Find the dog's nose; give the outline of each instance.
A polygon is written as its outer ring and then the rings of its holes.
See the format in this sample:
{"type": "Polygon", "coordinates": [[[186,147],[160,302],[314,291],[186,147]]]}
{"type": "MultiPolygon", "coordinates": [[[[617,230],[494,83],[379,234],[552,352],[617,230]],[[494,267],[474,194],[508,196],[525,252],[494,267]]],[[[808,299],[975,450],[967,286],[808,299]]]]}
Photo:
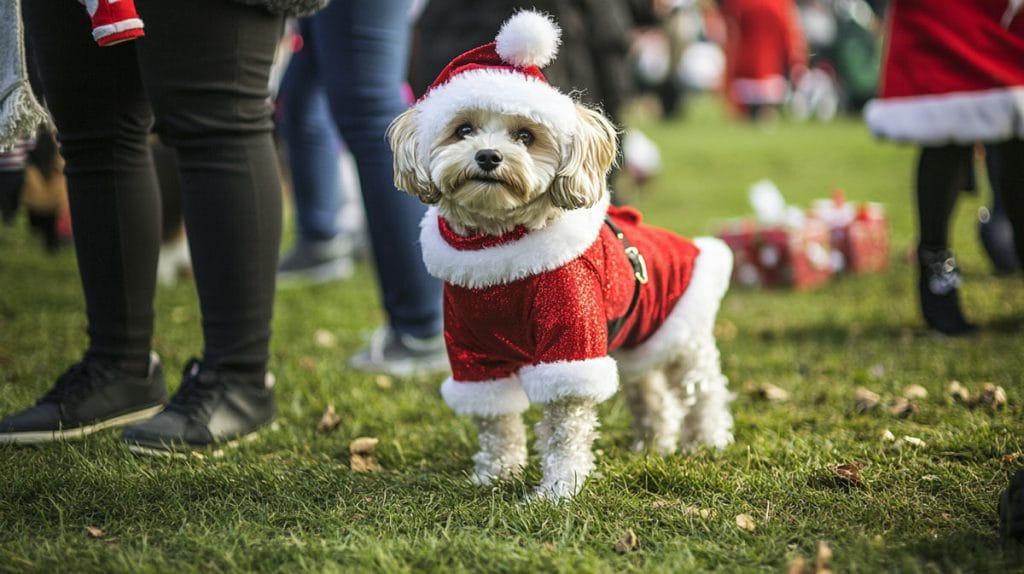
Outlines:
{"type": "Polygon", "coordinates": [[[475,159],[479,167],[486,172],[492,171],[498,167],[502,161],[502,155],[498,150],[492,149],[486,149],[476,152],[475,159]]]}

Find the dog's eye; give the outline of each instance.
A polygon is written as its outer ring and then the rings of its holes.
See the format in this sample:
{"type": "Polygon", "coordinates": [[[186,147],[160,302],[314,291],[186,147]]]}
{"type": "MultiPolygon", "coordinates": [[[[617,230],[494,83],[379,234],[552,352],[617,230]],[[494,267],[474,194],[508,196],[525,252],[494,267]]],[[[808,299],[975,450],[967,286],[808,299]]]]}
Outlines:
{"type": "Polygon", "coordinates": [[[455,135],[461,138],[467,137],[472,134],[474,130],[471,124],[466,123],[458,126],[455,131],[455,135]]]}
{"type": "Polygon", "coordinates": [[[528,129],[524,128],[517,130],[514,134],[514,139],[520,143],[526,146],[530,146],[534,142],[535,138],[534,134],[528,129]]]}

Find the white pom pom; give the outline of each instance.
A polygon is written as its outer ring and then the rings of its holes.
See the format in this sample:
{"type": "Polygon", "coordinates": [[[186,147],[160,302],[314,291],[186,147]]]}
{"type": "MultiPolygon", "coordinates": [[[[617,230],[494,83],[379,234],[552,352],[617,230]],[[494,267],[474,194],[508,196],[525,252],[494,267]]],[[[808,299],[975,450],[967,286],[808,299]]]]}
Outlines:
{"type": "Polygon", "coordinates": [[[496,52],[507,62],[516,66],[523,67],[532,65],[542,68],[551,62],[557,54],[560,43],[561,30],[554,21],[546,15],[532,11],[524,10],[515,14],[503,24],[496,38],[496,52]]]}

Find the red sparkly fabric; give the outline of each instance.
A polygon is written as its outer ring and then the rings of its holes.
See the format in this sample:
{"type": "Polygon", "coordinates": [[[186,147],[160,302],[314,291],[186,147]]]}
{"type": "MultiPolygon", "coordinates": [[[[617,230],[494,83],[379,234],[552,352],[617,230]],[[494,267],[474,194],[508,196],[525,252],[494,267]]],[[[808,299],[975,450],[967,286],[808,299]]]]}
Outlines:
{"type": "MultiPolygon", "coordinates": [[[[624,252],[623,243],[603,224],[598,238],[583,254],[561,267],[505,284],[475,289],[446,284],[444,293],[445,334],[454,380],[461,382],[484,381],[506,378],[525,366],[605,357],[611,349],[634,347],[649,338],[663,322],[684,292],[690,280],[698,249],[692,242],[667,231],[640,223],[640,214],[633,209],[612,207],[607,213],[645,258],[650,279],[642,288],[638,304],[611,346],[607,343],[607,322],[626,314],[634,289],[634,272],[624,252]]],[[[451,230],[442,224],[442,236],[456,249],[468,248],[453,240],[451,230]]]]}

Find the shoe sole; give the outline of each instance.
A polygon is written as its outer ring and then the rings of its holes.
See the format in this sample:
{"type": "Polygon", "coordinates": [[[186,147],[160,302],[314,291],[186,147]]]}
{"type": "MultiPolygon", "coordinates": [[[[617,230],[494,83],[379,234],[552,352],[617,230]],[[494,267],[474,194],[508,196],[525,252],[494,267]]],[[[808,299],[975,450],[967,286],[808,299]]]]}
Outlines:
{"type": "Polygon", "coordinates": [[[170,448],[153,447],[136,444],[127,443],[127,449],[135,455],[163,458],[185,459],[192,458],[219,458],[224,456],[226,452],[243,444],[252,442],[258,439],[261,432],[268,430],[275,431],[280,426],[275,422],[265,427],[223,443],[218,443],[215,449],[207,450],[211,447],[196,447],[185,450],[170,448]]]}
{"type": "Polygon", "coordinates": [[[19,444],[24,445],[83,439],[86,436],[102,430],[139,423],[149,419],[156,415],[163,409],[163,404],[129,413],[90,425],[68,429],[53,431],[32,431],[0,434],[0,444],[19,444]]]}

